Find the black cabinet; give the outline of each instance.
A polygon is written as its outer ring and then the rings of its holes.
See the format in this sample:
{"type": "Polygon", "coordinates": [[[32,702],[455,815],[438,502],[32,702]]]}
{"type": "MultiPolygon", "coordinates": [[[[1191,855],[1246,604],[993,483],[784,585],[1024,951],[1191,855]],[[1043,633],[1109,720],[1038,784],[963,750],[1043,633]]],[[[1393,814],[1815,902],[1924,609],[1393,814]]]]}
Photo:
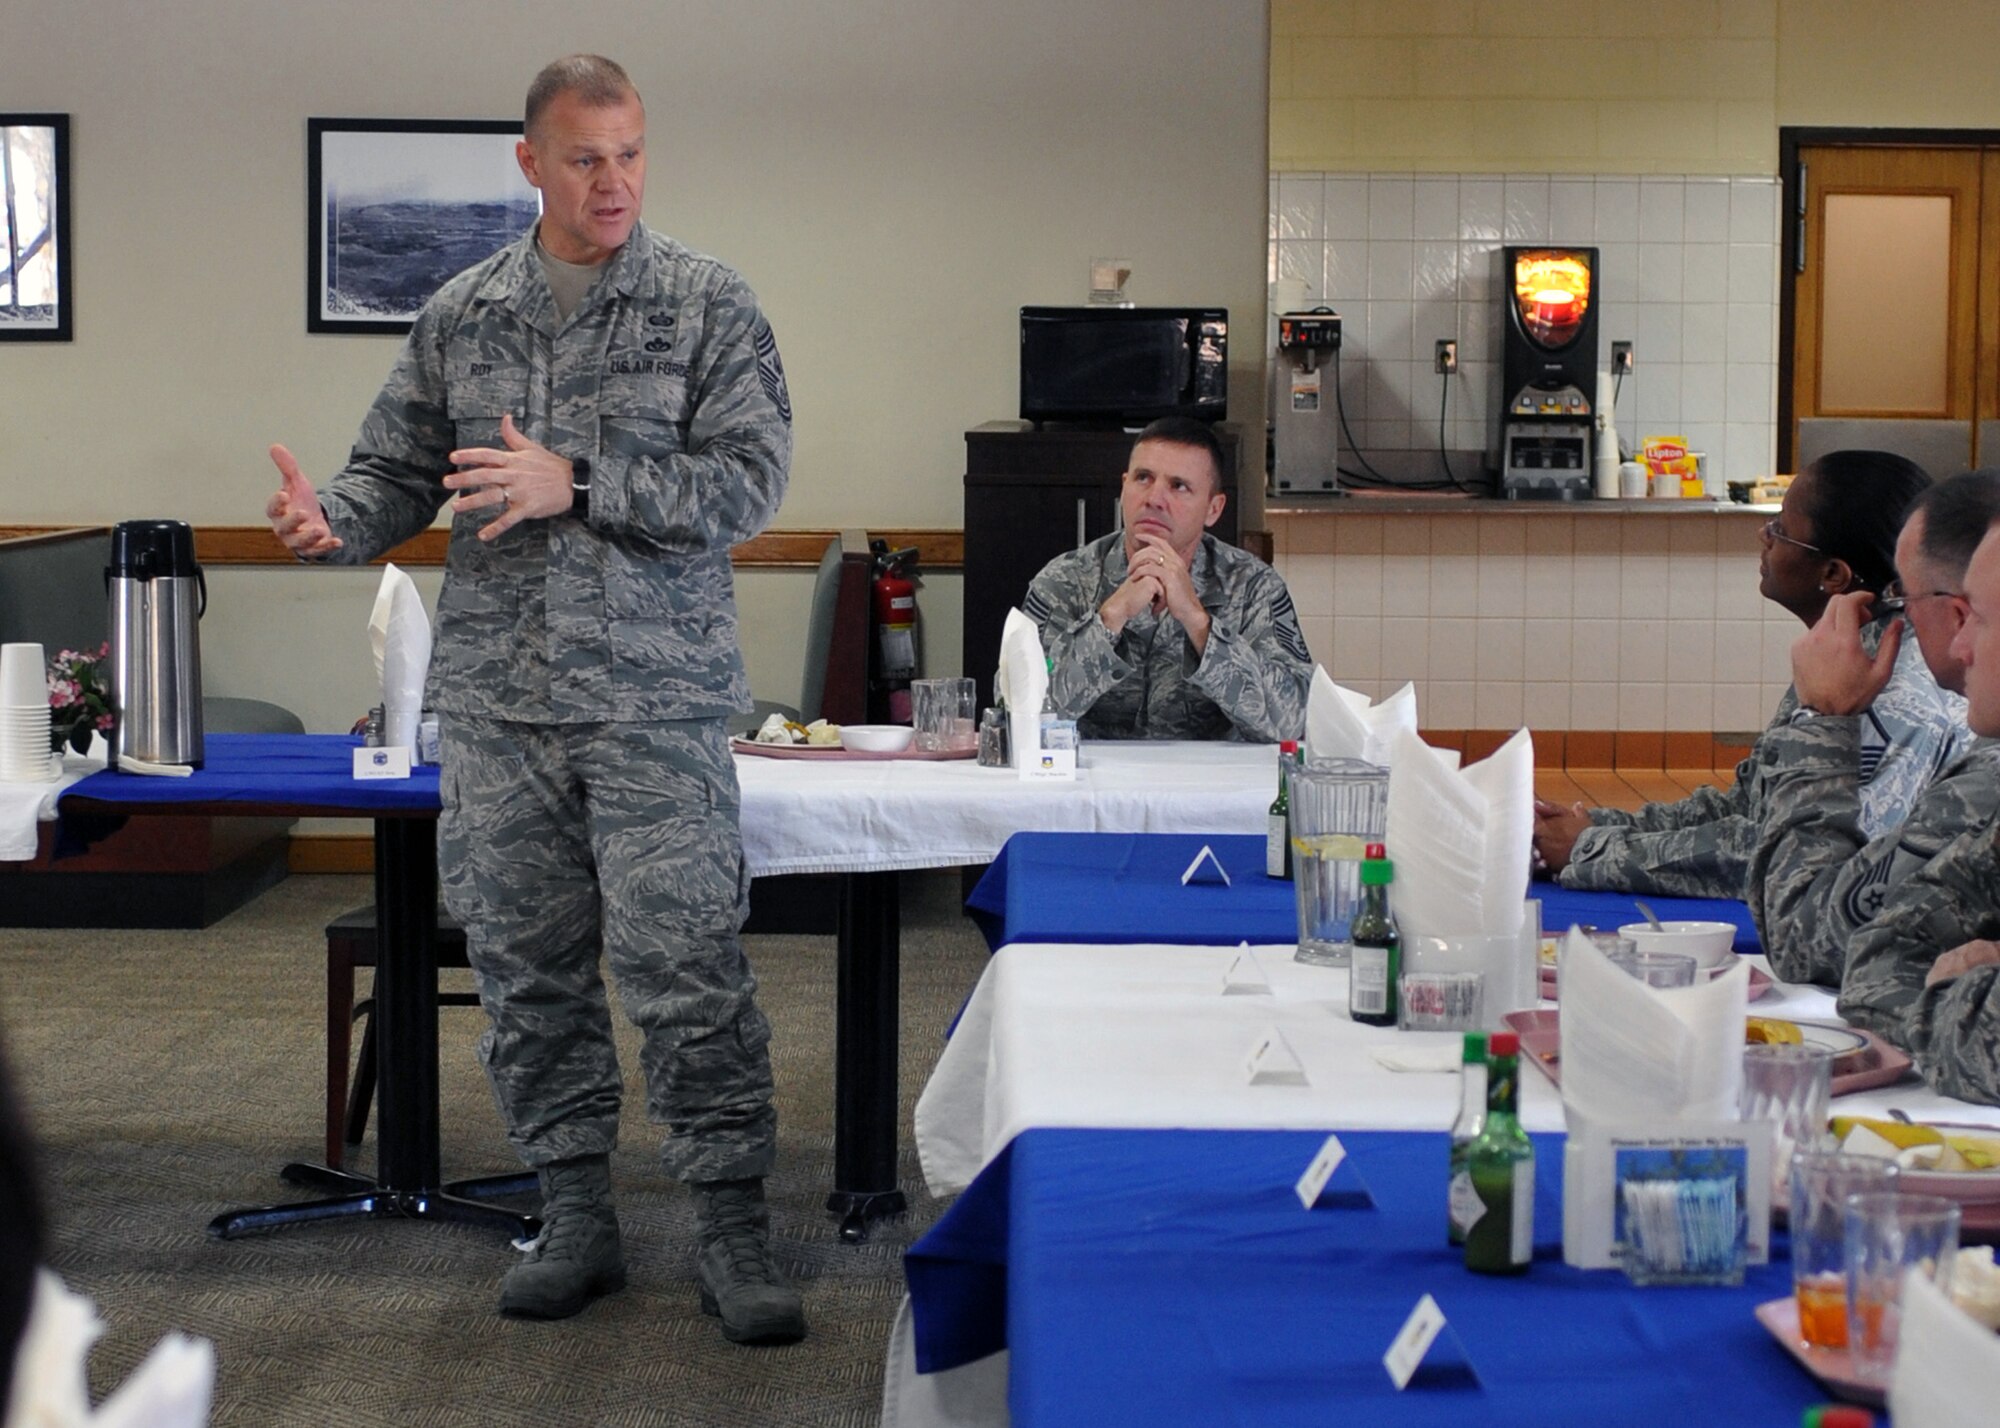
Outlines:
{"type": "MultiPolygon", "coordinates": [[[[966,431],[963,591],[963,670],[977,681],[980,707],[990,706],[1002,628],[1007,610],[1020,604],[1033,577],[1055,556],[1117,529],[1119,488],[1134,436],[1121,430],[1041,428],[1019,421],[994,421],[966,431]]],[[[1242,440],[1237,426],[1225,424],[1216,428],[1225,453],[1223,514],[1211,530],[1219,539],[1236,544],[1238,531],[1237,478],[1242,440]]]]}

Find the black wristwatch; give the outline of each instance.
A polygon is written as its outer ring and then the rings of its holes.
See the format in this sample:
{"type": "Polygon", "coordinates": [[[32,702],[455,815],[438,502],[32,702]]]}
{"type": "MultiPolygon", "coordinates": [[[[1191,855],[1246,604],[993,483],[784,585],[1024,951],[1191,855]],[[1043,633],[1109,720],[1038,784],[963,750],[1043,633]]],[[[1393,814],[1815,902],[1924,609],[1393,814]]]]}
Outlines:
{"type": "Polygon", "coordinates": [[[591,488],[591,464],[588,458],[579,457],[572,460],[572,492],[573,498],[572,513],[578,520],[587,520],[589,513],[589,499],[591,488]]]}

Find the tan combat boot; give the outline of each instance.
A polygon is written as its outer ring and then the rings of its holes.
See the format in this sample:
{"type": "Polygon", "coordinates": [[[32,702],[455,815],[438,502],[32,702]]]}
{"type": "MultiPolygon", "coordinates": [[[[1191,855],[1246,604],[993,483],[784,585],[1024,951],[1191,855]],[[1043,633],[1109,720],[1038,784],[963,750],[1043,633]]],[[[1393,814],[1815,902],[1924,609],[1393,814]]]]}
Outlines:
{"type": "Polygon", "coordinates": [[[537,1171],[543,1195],[542,1230],[520,1263],[507,1273],[502,1286],[499,1309],[503,1315],[543,1319],[567,1318],[581,1311],[593,1298],[625,1288],[626,1278],[619,1228],[612,1202],[607,1156],[598,1155],[551,1163],[537,1171]]]}
{"type": "Polygon", "coordinates": [[[698,1252],[696,1267],[703,1311],[721,1318],[724,1336],[733,1342],[751,1344],[793,1343],[805,1337],[806,1325],[800,1296],[775,1263],[769,1250],[769,1218],[761,1178],[691,1184],[697,1212],[698,1252]]]}

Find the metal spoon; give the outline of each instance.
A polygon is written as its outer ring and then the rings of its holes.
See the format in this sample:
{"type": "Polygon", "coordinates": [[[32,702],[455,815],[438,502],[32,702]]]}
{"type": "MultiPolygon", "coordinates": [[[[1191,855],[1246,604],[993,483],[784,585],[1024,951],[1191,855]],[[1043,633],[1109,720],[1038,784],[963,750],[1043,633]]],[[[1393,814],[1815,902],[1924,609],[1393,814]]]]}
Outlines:
{"type": "Polygon", "coordinates": [[[1664,932],[1663,924],[1649,905],[1642,900],[1634,899],[1634,905],[1647,920],[1653,930],[1664,932]]]}

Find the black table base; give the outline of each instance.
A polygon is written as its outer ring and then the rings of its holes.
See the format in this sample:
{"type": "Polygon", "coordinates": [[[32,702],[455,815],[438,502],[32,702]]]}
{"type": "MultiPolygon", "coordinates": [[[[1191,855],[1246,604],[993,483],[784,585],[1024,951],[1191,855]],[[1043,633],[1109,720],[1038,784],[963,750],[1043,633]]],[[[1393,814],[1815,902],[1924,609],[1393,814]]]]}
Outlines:
{"type": "Polygon", "coordinates": [[[379,943],[374,992],[378,1033],[378,1164],[376,1177],[305,1163],[287,1164],[280,1173],[288,1183],[335,1192],[330,1197],[302,1202],[229,1210],[209,1222],[210,1233],[225,1239],[259,1231],[346,1218],[397,1218],[490,1226],[517,1238],[533,1238],[541,1228],[537,1216],[482,1202],[489,1197],[539,1193],[535,1175],[519,1173],[451,1183],[442,1182],[439,1148],[435,926],[436,886],[436,821],[431,818],[386,817],[375,820],[375,881],[379,943]]]}
{"type": "Polygon", "coordinates": [[[826,1208],[840,1219],[839,1236],[850,1244],[865,1240],[872,1221],[906,1212],[907,1202],[897,1183],[900,925],[898,873],[886,872],[847,873],[842,879],[838,929],[835,1118],[835,1184],[826,1208]]]}

